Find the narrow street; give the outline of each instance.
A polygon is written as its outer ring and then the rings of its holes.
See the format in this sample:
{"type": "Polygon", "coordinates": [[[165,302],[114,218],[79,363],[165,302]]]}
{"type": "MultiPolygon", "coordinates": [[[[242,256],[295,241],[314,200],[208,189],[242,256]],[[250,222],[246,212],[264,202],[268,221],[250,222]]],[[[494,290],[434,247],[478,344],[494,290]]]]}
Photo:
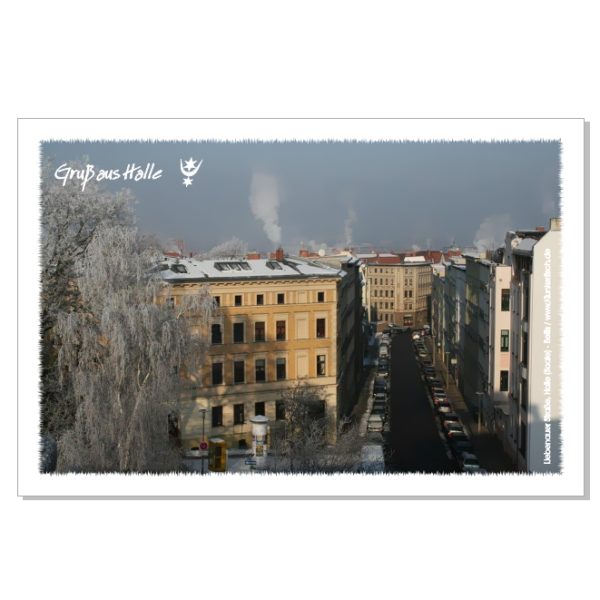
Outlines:
{"type": "Polygon", "coordinates": [[[432,408],[429,402],[425,386],[421,379],[420,370],[415,355],[410,333],[398,333],[392,339],[391,365],[390,430],[386,437],[386,449],[389,456],[386,467],[387,472],[454,472],[458,470],[456,462],[448,458],[447,449],[439,434],[432,408]]]}

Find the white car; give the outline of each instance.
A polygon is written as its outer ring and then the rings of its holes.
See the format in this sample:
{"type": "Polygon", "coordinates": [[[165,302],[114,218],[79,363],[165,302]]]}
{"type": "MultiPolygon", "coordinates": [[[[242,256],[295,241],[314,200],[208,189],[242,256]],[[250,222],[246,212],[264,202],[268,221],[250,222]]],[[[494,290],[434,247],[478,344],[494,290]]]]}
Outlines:
{"type": "Polygon", "coordinates": [[[368,417],[367,424],[367,432],[379,432],[379,433],[383,432],[384,426],[384,420],[382,416],[377,414],[372,414],[368,417]]]}

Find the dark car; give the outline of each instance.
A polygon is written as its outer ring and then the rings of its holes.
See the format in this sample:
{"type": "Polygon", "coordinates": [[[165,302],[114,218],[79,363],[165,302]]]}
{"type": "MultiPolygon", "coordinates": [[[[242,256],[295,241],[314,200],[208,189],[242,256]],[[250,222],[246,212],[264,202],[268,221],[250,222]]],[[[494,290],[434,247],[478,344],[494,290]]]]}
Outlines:
{"type": "Polygon", "coordinates": [[[451,449],[453,453],[456,457],[460,457],[462,454],[462,452],[473,452],[473,447],[470,440],[466,434],[461,434],[457,432],[449,438],[449,444],[451,449]]]}
{"type": "Polygon", "coordinates": [[[445,431],[446,436],[450,439],[454,436],[450,435],[453,431],[455,436],[456,433],[465,433],[463,426],[460,422],[448,420],[443,422],[443,426],[445,431]]]}
{"type": "Polygon", "coordinates": [[[374,404],[371,410],[371,414],[382,415],[380,416],[385,417],[387,410],[385,406],[382,406],[378,404],[374,404]]]}
{"type": "Polygon", "coordinates": [[[375,379],[373,387],[373,393],[374,395],[380,393],[386,393],[387,391],[387,383],[385,379],[380,377],[379,377],[375,379]]]}

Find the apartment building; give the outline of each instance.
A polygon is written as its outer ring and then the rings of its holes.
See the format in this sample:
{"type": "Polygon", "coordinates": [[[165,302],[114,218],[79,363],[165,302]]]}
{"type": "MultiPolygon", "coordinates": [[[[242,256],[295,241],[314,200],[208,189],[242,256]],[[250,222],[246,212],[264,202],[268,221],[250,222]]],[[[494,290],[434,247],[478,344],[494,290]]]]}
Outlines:
{"type": "Polygon", "coordinates": [[[509,425],[506,442],[513,454],[520,469],[529,472],[560,472],[560,393],[561,389],[560,348],[561,315],[560,310],[560,265],[561,223],[559,218],[552,218],[548,232],[542,228],[507,232],[505,243],[504,262],[511,269],[510,298],[511,329],[509,383],[509,425]]]}
{"type": "Polygon", "coordinates": [[[445,283],[443,308],[444,312],[444,326],[442,344],[443,358],[459,389],[464,394],[463,376],[465,368],[465,345],[466,297],[466,259],[462,257],[452,257],[446,267],[444,282],[445,283]]]}
{"type": "Polygon", "coordinates": [[[491,259],[491,253],[466,253],[465,322],[465,335],[462,391],[465,399],[473,411],[481,414],[481,420],[488,430],[495,433],[503,440],[508,423],[508,393],[510,366],[510,336],[511,328],[510,305],[510,268],[491,259]]]}
{"type": "Polygon", "coordinates": [[[366,259],[365,277],[368,283],[368,299],[369,320],[378,322],[382,328],[390,322],[400,326],[419,328],[430,322],[430,301],[432,285],[432,274],[431,263],[421,256],[385,255],[378,255],[374,258],[366,259]]]}
{"type": "Polygon", "coordinates": [[[354,402],[348,395],[359,391],[348,384],[357,376],[349,365],[356,351],[351,340],[355,331],[356,299],[361,293],[354,290],[358,265],[350,264],[343,268],[336,268],[304,258],[289,258],[279,249],[272,259],[225,259],[203,260],[167,258],[161,263],[161,275],[167,285],[165,301],[178,305],[182,295],[197,293],[201,286],[207,286],[218,307],[207,332],[211,342],[203,365],[197,373],[188,374],[180,402],[179,421],[180,436],[184,447],[197,447],[204,426],[205,437],[216,436],[224,439],[231,448],[251,447],[251,416],[264,415],[274,424],[286,418],[281,394],[301,381],[322,387],[325,397],[324,411],[330,423],[330,438],[334,441],[339,419],[354,402]]]}

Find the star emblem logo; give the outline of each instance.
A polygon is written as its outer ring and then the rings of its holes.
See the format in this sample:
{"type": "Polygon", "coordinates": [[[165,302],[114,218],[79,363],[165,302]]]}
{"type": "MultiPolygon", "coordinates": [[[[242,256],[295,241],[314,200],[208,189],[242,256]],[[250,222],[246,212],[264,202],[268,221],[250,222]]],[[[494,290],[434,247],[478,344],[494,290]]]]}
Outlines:
{"type": "Polygon", "coordinates": [[[180,159],[180,171],[184,177],[183,184],[186,188],[193,184],[193,178],[197,173],[203,162],[202,158],[199,162],[191,157],[184,162],[183,159],[180,159]]]}

